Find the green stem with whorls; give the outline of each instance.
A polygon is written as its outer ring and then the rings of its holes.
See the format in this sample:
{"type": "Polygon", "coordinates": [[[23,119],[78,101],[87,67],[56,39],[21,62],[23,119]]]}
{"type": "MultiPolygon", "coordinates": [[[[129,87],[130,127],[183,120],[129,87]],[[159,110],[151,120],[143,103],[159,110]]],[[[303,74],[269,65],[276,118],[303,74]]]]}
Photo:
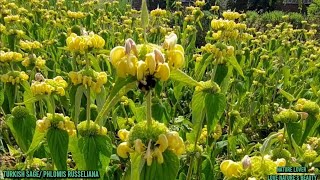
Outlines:
{"type": "MultiPolygon", "coordinates": [[[[87,103],[86,114],[87,124],[87,128],[89,128],[91,117],[91,107],[90,109],[91,103],[91,95],[90,86],[87,86],[87,103]]],[[[88,70],[90,69],[90,61],[88,57],[88,55],[89,54],[85,53],[86,66],[85,69],[88,70]]]]}
{"type": "Polygon", "coordinates": [[[51,94],[50,98],[52,109],[52,117],[54,120],[55,116],[55,102],[53,94],[52,96],[51,94]]]}
{"type": "Polygon", "coordinates": [[[195,160],[196,149],[198,140],[200,136],[202,129],[203,120],[202,118],[200,125],[200,127],[197,132],[196,137],[194,144],[193,154],[192,155],[190,159],[190,163],[187,174],[186,180],[191,180],[192,175],[193,171],[193,167],[195,160]]]}
{"type": "Polygon", "coordinates": [[[91,98],[90,91],[90,87],[87,87],[87,107],[86,112],[87,122],[87,126],[88,128],[90,123],[91,117],[91,113],[90,115],[91,111],[90,113],[91,109],[90,110],[91,102],[91,98]]]}
{"type": "Polygon", "coordinates": [[[147,112],[146,116],[147,118],[147,124],[149,128],[152,124],[152,112],[151,108],[152,104],[152,91],[149,91],[147,94],[147,112]]]}

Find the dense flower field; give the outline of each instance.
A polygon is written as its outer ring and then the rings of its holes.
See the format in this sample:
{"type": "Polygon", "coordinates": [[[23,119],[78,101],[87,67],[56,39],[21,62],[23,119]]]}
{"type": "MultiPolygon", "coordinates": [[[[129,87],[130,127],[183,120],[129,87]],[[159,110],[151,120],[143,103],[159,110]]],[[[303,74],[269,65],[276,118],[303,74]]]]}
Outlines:
{"type": "Polygon", "coordinates": [[[320,165],[320,40],[316,39],[317,25],[306,21],[301,22],[303,28],[297,29],[288,21],[289,16],[283,16],[280,24],[261,24],[259,30],[247,25],[245,13],[221,10],[219,6],[212,6],[210,11],[203,11],[204,1],[197,1],[191,6],[184,7],[180,1],[174,3],[173,11],[162,9],[148,10],[144,0],[140,11],[133,9],[124,1],[114,1],[82,0],[78,1],[64,0],[0,0],[0,106],[0,133],[0,170],[99,170],[101,179],[188,179],[267,179],[268,175],[277,174],[277,166],[306,167],[308,173],[318,174],[320,165]]]}

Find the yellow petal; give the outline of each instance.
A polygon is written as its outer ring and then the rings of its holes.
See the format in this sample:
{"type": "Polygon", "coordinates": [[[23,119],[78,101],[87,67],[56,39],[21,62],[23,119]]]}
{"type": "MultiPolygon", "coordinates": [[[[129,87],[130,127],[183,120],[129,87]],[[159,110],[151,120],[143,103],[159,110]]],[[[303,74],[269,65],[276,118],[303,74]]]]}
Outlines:
{"type": "Polygon", "coordinates": [[[159,150],[162,152],[163,152],[167,149],[168,145],[168,141],[167,137],[163,134],[160,134],[156,143],[157,144],[161,145],[159,146],[159,150]]]}
{"type": "Polygon", "coordinates": [[[158,69],[155,75],[155,77],[160,79],[162,81],[167,81],[169,79],[170,73],[170,69],[168,64],[166,63],[162,64],[160,64],[158,65],[158,69]]]}
{"type": "Polygon", "coordinates": [[[110,53],[110,59],[112,64],[115,65],[125,56],[125,48],[121,46],[116,46],[118,47],[113,48],[110,53]]]}
{"type": "Polygon", "coordinates": [[[160,148],[155,148],[154,153],[153,153],[156,158],[157,158],[157,162],[160,164],[161,164],[165,161],[164,160],[162,153],[159,149],[160,148]]]}
{"type": "Polygon", "coordinates": [[[131,55],[130,54],[127,60],[126,72],[131,75],[134,76],[136,75],[137,68],[137,64],[138,60],[136,57],[137,56],[131,55]]]}
{"type": "Polygon", "coordinates": [[[225,175],[228,177],[239,177],[241,173],[242,169],[241,165],[239,163],[233,162],[232,163],[231,162],[227,168],[227,173],[225,175]]]}
{"type": "Polygon", "coordinates": [[[145,60],[146,66],[149,70],[150,74],[154,74],[156,68],[156,64],[155,55],[154,53],[148,53],[147,55],[146,53],[146,58],[145,60]]]}
{"type": "Polygon", "coordinates": [[[283,158],[279,159],[277,159],[276,163],[278,167],[281,167],[286,166],[286,160],[283,158]]]}
{"type": "Polygon", "coordinates": [[[170,49],[170,50],[174,48],[177,42],[177,38],[178,39],[176,34],[172,32],[170,35],[166,36],[165,35],[165,40],[163,44],[163,47],[166,49],[170,49]]]}
{"type": "Polygon", "coordinates": [[[124,158],[128,158],[128,153],[132,151],[132,149],[130,149],[128,142],[122,142],[117,148],[117,153],[120,157],[124,158]]]}
{"type": "Polygon", "coordinates": [[[184,49],[181,45],[177,44],[176,44],[174,48],[174,49],[180,51],[183,55],[184,53],[184,49]]]}
{"type": "Polygon", "coordinates": [[[183,67],[185,59],[184,61],[184,55],[181,51],[177,50],[173,50],[175,51],[168,52],[168,59],[170,66],[175,68],[179,68],[183,67]]]}
{"type": "Polygon", "coordinates": [[[142,139],[136,139],[134,142],[135,151],[139,153],[142,153],[145,149],[145,147],[141,140],[142,139]]]}
{"type": "Polygon", "coordinates": [[[220,165],[220,169],[223,174],[226,175],[227,171],[228,166],[229,168],[229,164],[230,164],[234,161],[230,160],[224,160],[220,165]]]}
{"type": "Polygon", "coordinates": [[[165,61],[165,59],[163,53],[159,50],[158,49],[154,49],[154,53],[156,62],[157,64],[162,63],[166,62],[165,61]]]}
{"type": "Polygon", "coordinates": [[[137,80],[139,81],[143,79],[144,79],[144,78],[146,71],[147,66],[145,62],[140,60],[139,62],[138,60],[137,71],[137,80]]]}
{"type": "Polygon", "coordinates": [[[120,60],[122,61],[118,61],[118,62],[115,66],[117,71],[117,75],[122,78],[125,78],[127,73],[126,71],[127,67],[126,61],[120,60]]]}
{"type": "Polygon", "coordinates": [[[122,141],[126,141],[128,137],[129,133],[130,132],[125,129],[120,129],[118,132],[118,136],[121,140],[122,141]]]}

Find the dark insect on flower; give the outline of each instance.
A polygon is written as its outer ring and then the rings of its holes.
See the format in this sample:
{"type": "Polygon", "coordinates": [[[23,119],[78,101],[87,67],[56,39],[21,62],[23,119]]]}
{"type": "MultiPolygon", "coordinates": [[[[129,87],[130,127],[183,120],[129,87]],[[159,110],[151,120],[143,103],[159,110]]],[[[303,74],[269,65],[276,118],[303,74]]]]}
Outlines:
{"type": "Polygon", "coordinates": [[[153,88],[155,87],[156,83],[155,77],[151,75],[147,75],[146,78],[146,80],[144,81],[140,81],[138,85],[138,88],[143,91],[148,91],[153,88]]]}

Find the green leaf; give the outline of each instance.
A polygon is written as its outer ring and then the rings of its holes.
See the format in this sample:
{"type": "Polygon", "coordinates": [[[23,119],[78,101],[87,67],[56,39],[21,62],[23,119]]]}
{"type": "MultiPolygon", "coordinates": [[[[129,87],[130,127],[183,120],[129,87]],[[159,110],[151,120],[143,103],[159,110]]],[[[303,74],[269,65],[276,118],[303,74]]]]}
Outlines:
{"type": "Polygon", "coordinates": [[[80,138],[83,140],[82,154],[84,155],[84,159],[86,163],[86,170],[98,169],[99,155],[99,151],[98,151],[94,137],[91,136],[89,137],[80,138]]]}
{"type": "Polygon", "coordinates": [[[31,91],[29,83],[26,81],[22,81],[21,84],[24,90],[23,97],[24,103],[29,112],[33,114],[35,113],[35,109],[34,106],[35,100],[34,102],[32,101],[28,102],[28,100],[32,99],[34,97],[31,91]]]}
{"type": "Polygon", "coordinates": [[[236,70],[243,78],[245,78],[241,67],[237,61],[235,57],[236,56],[233,56],[227,59],[228,61],[236,70]]]}
{"type": "Polygon", "coordinates": [[[35,151],[39,148],[41,143],[45,136],[45,133],[40,132],[38,128],[36,128],[33,137],[31,144],[26,154],[30,155],[32,156],[35,151]]]}
{"type": "Polygon", "coordinates": [[[228,148],[232,155],[235,155],[236,153],[237,140],[237,136],[231,135],[227,137],[229,138],[227,140],[228,144],[228,148]]]}
{"type": "Polygon", "coordinates": [[[106,100],[106,91],[103,85],[101,91],[101,92],[96,95],[97,108],[99,112],[103,106],[103,105],[106,100]]]}
{"type": "Polygon", "coordinates": [[[143,166],[145,160],[142,157],[142,155],[136,152],[132,153],[130,153],[131,165],[131,173],[130,177],[132,177],[129,179],[133,180],[137,180],[141,179],[140,176],[141,170],[143,166]]]}
{"type": "Polygon", "coordinates": [[[212,64],[212,59],[213,55],[208,53],[205,53],[202,58],[200,62],[196,62],[195,67],[195,74],[196,80],[200,80],[202,78],[203,74],[205,71],[207,67],[211,62],[212,64]]]}
{"type": "Polygon", "coordinates": [[[143,168],[141,174],[140,180],[165,180],[163,179],[170,180],[175,180],[177,176],[179,168],[179,160],[177,156],[172,151],[168,150],[167,150],[161,155],[163,155],[164,161],[162,164],[159,164],[156,159],[153,160],[151,166],[147,166],[147,164],[145,163],[143,168]]]}
{"type": "Polygon", "coordinates": [[[7,124],[11,131],[17,143],[23,152],[27,152],[29,147],[32,142],[33,135],[36,124],[36,119],[35,117],[31,115],[26,115],[28,116],[18,119],[17,119],[13,116],[9,116],[7,122],[7,124]]]}
{"type": "Polygon", "coordinates": [[[6,83],[5,86],[5,91],[7,99],[8,99],[9,107],[10,111],[14,106],[14,99],[15,85],[10,84],[6,83]]]}
{"type": "Polygon", "coordinates": [[[295,100],[295,97],[289,93],[285,91],[282,89],[280,89],[279,93],[280,91],[280,95],[281,94],[289,101],[291,102],[295,100]]]}
{"type": "Polygon", "coordinates": [[[180,70],[179,69],[175,69],[170,72],[170,78],[176,81],[182,82],[183,83],[189,86],[198,86],[199,84],[198,82],[191,77],[186,74],[180,70]]]}
{"type": "Polygon", "coordinates": [[[289,137],[291,137],[291,135],[296,142],[300,142],[302,134],[302,128],[301,123],[297,122],[295,123],[289,123],[285,124],[287,125],[287,132],[289,137]]]}
{"type": "Polygon", "coordinates": [[[295,151],[293,151],[297,153],[299,157],[303,157],[303,153],[304,154],[302,150],[298,144],[296,142],[293,137],[293,135],[290,136],[292,143],[293,147],[295,151]]]}
{"type": "Polygon", "coordinates": [[[313,163],[316,164],[316,163],[320,163],[320,156],[318,156],[314,161],[313,163]]]}
{"type": "Polygon", "coordinates": [[[89,58],[93,68],[95,71],[101,72],[101,69],[99,65],[99,59],[94,56],[90,53],[88,53],[88,58],[89,58]]]}
{"type": "Polygon", "coordinates": [[[55,165],[58,170],[67,170],[67,155],[69,139],[69,135],[68,135],[67,131],[56,128],[50,128],[47,133],[47,140],[49,149],[52,156],[53,161],[55,165]]]}
{"type": "Polygon", "coordinates": [[[192,99],[192,121],[194,125],[193,130],[193,135],[194,133],[196,138],[197,137],[197,133],[201,131],[200,130],[202,127],[202,123],[205,116],[205,111],[206,113],[205,106],[205,101],[206,95],[204,92],[200,91],[195,91],[193,96],[192,99]]]}
{"type": "Polygon", "coordinates": [[[115,83],[115,84],[108,97],[106,101],[103,106],[99,112],[95,121],[96,122],[99,124],[101,123],[102,125],[101,121],[106,113],[111,109],[111,107],[115,106],[118,101],[120,100],[121,96],[122,96],[128,92],[131,88],[133,88],[132,86],[137,84],[133,83],[137,80],[133,77],[129,77],[124,79],[122,78],[118,78],[115,83]]]}
{"type": "Polygon", "coordinates": [[[224,94],[218,93],[220,94],[207,94],[205,100],[206,111],[208,123],[207,128],[208,126],[208,133],[210,134],[214,129],[217,123],[223,114],[226,107],[226,98],[224,94]]]}
{"type": "Polygon", "coordinates": [[[100,153],[108,157],[110,157],[112,153],[112,146],[111,139],[107,136],[102,136],[98,135],[100,136],[96,136],[94,137],[96,144],[96,148],[97,146],[98,151],[100,151],[100,153]]]}
{"type": "Polygon", "coordinates": [[[221,84],[225,78],[226,78],[228,73],[228,69],[229,69],[227,65],[223,64],[219,64],[216,66],[218,66],[215,74],[214,81],[215,82],[219,85],[221,85],[221,84]]]}
{"type": "Polygon", "coordinates": [[[262,155],[266,155],[270,150],[271,149],[271,145],[275,142],[276,142],[276,139],[275,138],[281,133],[273,133],[275,134],[270,134],[265,140],[262,146],[261,147],[260,151],[262,155]]]}
{"type": "MultiPolygon", "coordinates": [[[[314,127],[314,126],[317,121],[317,119],[314,115],[310,115],[310,113],[306,120],[306,125],[304,131],[304,132],[300,141],[299,145],[302,145],[309,135],[309,134],[314,133],[310,131],[313,129],[313,131],[316,130],[314,129],[318,127],[314,127]]],[[[320,124],[318,123],[317,123],[318,125],[320,124]]]]}
{"type": "Polygon", "coordinates": [[[153,103],[152,106],[152,115],[153,119],[157,120],[158,121],[163,123],[167,123],[169,120],[165,106],[159,102],[157,103],[153,103]]]}
{"type": "Polygon", "coordinates": [[[179,100],[183,93],[182,88],[183,90],[184,84],[183,83],[175,82],[174,83],[174,88],[173,86],[174,96],[176,100],[179,100]]]}
{"type": "Polygon", "coordinates": [[[75,124],[77,124],[79,120],[80,109],[81,105],[81,100],[83,95],[86,90],[84,86],[80,85],[82,86],[78,86],[75,96],[76,98],[75,97],[74,112],[74,117],[73,117],[75,124]]]}
{"type": "Polygon", "coordinates": [[[83,141],[81,141],[75,136],[70,136],[69,141],[69,150],[72,154],[72,159],[75,161],[77,169],[80,170],[85,170],[86,168],[85,163],[84,156],[81,151],[82,149],[79,147],[83,147],[83,144],[80,144],[81,142],[83,143],[83,141]]]}

